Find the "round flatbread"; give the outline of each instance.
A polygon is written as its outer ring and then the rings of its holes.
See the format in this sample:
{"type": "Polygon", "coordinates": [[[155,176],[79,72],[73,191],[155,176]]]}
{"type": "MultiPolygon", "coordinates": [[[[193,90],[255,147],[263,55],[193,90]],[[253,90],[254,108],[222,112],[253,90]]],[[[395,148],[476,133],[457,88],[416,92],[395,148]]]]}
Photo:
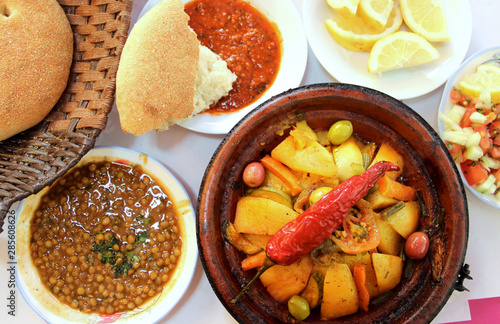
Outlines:
{"type": "Polygon", "coordinates": [[[60,98],[66,86],[71,66],[73,53],[73,34],[68,20],[57,0],[0,0],[0,90],[0,140],[4,140],[37,124],[44,119],[60,98]]]}

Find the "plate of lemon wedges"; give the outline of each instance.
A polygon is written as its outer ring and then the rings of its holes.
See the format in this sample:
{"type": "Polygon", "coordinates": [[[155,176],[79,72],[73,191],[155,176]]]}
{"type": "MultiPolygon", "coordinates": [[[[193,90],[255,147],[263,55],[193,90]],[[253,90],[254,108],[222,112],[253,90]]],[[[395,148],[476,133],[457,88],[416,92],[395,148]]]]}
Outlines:
{"type": "Polygon", "coordinates": [[[317,59],[328,73],[339,82],[362,85],[384,92],[400,100],[418,97],[432,91],[443,84],[453,74],[463,61],[468,49],[471,36],[472,21],[469,0],[303,0],[303,20],[309,44],[317,59]]]}

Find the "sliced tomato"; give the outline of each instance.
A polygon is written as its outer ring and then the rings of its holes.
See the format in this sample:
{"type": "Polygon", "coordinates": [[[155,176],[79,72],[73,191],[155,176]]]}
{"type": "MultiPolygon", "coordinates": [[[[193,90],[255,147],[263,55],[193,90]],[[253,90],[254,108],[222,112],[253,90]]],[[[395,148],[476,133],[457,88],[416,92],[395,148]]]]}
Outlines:
{"type": "Polygon", "coordinates": [[[468,184],[472,186],[482,181],[488,177],[488,171],[482,166],[478,163],[474,161],[470,160],[465,161],[461,163],[461,168],[465,178],[467,180],[468,184]]]}
{"type": "Polygon", "coordinates": [[[462,128],[469,127],[472,123],[470,119],[471,114],[477,110],[474,108],[469,108],[471,107],[465,109],[464,115],[461,121],[461,125],[460,125],[462,128]]]}
{"type": "Polygon", "coordinates": [[[360,211],[360,217],[357,217],[349,213],[343,223],[343,228],[335,231],[331,238],[339,247],[344,253],[355,254],[369,251],[377,247],[380,243],[381,237],[375,222],[375,218],[374,213],[369,203],[363,200],[361,200],[357,205],[360,211]]]}

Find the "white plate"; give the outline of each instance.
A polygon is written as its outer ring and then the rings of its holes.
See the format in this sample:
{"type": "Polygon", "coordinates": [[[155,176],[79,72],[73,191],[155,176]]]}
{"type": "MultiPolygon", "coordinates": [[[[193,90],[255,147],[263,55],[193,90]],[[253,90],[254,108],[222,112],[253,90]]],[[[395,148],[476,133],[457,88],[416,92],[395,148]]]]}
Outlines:
{"type": "Polygon", "coordinates": [[[22,202],[18,208],[17,231],[16,254],[18,258],[17,276],[18,286],[23,297],[36,313],[48,323],[113,323],[156,323],[166,316],[175,306],[185,293],[192,280],[198,258],[198,249],[196,240],[195,213],[191,202],[187,193],[178,180],[158,161],[144,154],[128,149],[112,146],[103,146],[92,149],[79,163],[104,159],[113,160],[125,159],[135,164],[141,164],[144,170],[160,181],[169,192],[169,197],[176,207],[181,225],[181,234],[183,238],[183,251],[179,263],[167,284],[159,295],[133,311],[107,316],[100,316],[96,314],[85,314],[61,304],[46,289],[39,280],[38,273],[32,263],[29,249],[30,239],[30,219],[40,200],[48,188],[46,188],[36,195],[31,196],[22,202]]]}
{"type": "MultiPolygon", "coordinates": [[[[271,1],[267,0],[245,0],[253,5],[272,22],[276,24],[282,36],[282,57],[279,72],[273,84],[263,95],[260,99],[246,107],[236,112],[219,115],[201,114],[179,124],[180,126],[197,132],[211,134],[227,134],[237,122],[253,109],[263,102],[275,95],[300,85],[305,71],[307,60],[307,40],[303,28],[301,18],[293,4],[288,0],[271,1]]],[[[162,0],[149,0],[144,7],[139,16],[141,16],[162,0]]],[[[186,4],[190,0],[181,0],[186,4]]]]}
{"type": "MultiPolygon", "coordinates": [[[[500,46],[497,47],[489,48],[476,53],[466,60],[447,82],[442,96],[439,108],[439,112],[446,114],[453,106],[450,100],[450,93],[453,87],[458,87],[460,81],[462,81],[467,74],[475,72],[477,66],[491,59],[495,59],[500,60],[500,46]]],[[[488,195],[482,194],[469,185],[464,177],[459,165],[457,165],[461,177],[464,184],[473,195],[481,201],[490,206],[500,209],[500,201],[492,195],[488,195]]],[[[444,130],[444,126],[442,121],[438,117],[438,127],[440,135],[444,130]]]]}
{"type": "MultiPolygon", "coordinates": [[[[303,0],[303,19],[307,37],[312,50],[321,64],[331,76],[340,82],[361,85],[381,91],[401,100],[417,97],[433,90],[443,84],[462,62],[467,52],[471,36],[472,21],[469,0],[443,0],[444,6],[452,40],[447,42],[431,43],[439,50],[440,58],[424,65],[389,71],[380,74],[368,73],[367,66],[369,52],[356,52],[345,49],[336,42],[326,29],[325,20],[333,17],[333,10],[327,5],[326,0],[303,0]]],[[[408,30],[404,23],[400,30],[408,30]]]]}

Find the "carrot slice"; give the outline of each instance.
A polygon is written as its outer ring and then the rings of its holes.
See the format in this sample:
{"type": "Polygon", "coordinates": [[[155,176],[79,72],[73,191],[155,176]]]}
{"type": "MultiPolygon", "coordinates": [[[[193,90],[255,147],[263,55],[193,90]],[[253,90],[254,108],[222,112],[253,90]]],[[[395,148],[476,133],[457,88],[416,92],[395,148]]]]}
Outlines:
{"type": "Polygon", "coordinates": [[[242,260],[241,265],[243,270],[247,271],[248,270],[256,268],[261,267],[263,263],[266,256],[266,251],[262,251],[258,253],[250,256],[242,260]]]}
{"type": "Polygon", "coordinates": [[[404,185],[394,180],[393,180],[386,176],[384,176],[378,181],[378,185],[379,185],[378,189],[382,195],[403,201],[410,201],[416,199],[417,190],[412,187],[404,185]]]}
{"type": "Polygon", "coordinates": [[[353,273],[353,277],[358,291],[358,300],[359,306],[362,310],[367,311],[369,306],[370,296],[368,289],[366,285],[366,268],[365,264],[360,263],[354,265],[353,273]]]}
{"type": "Polygon", "coordinates": [[[280,179],[290,188],[292,195],[298,195],[302,190],[300,182],[294,174],[290,170],[290,169],[280,162],[269,155],[265,155],[261,160],[262,165],[280,179]]]}

